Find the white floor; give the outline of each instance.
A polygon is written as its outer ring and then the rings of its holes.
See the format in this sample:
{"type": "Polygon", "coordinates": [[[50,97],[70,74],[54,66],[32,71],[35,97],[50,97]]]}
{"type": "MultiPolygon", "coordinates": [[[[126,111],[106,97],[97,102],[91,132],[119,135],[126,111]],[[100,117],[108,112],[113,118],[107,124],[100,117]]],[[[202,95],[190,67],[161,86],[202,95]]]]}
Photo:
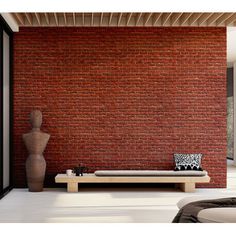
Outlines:
{"type": "Polygon", "coordinates": [[[158,222],[166,223],[171,222],[178,210],[175,204],[181,199],[188,196],[211,196],[215,197],[220,196],[236,196],[236,167],[232,166],[232,161],[228,161],[228,184],[227,189],[199,189],[194,193],[184,193],[174,189],[141,188],[131,189],[122,189],[118,188],[108,189],[83,188],[79,193],[67,193],[65,189],[47,189],[43,192],[37,193],[31,193],[26,189],[14,189],[0,201],[0,222],[40,222],[45,223],[76,222],[85,223],[89,222],[96,223],[113,223],[117,222],[124,223],[139,223],[144,222],[149,223],[158,222]]]}

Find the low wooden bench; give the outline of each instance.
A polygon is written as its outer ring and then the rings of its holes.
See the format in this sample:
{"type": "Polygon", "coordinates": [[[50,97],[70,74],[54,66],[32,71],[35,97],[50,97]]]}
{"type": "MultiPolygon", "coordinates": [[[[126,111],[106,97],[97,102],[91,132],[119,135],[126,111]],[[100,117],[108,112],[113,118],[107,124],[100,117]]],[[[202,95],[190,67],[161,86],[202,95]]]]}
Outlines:
{"type": "Polygon", "coordinates": [[[182,191],[187,192],[195,192],[195,183],[206,183],[210,181],[210,177],[206,174],[201,176],[195,176],[183,175],[181,176],[179,172],[178,175],[174,175],[172,171],[170,171],[170,175],[166,174],[161,176],[145,175],[127,175],[123,176],[115,175],[110,176],[105,175],[85,174],[82,176],[68,176],[65,174],[58,174],[55,178],[55,183],[67,183],[67,192],[78,192],[78,184],[81,183],[174,183],[178,185],[182,191]]]}

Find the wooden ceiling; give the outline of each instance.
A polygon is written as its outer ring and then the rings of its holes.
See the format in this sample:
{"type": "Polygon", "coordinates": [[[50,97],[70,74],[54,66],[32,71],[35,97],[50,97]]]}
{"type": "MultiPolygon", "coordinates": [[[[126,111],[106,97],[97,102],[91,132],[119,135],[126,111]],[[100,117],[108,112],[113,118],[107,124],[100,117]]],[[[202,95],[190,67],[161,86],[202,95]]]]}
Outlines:
{"type": "Polygon", "coordinates": [[[15,20],[16,20],[20,27],[59,27],[63,26],[94,27],[131,27],[135,26],[140,27],[144,27],[177,26],[199,26],[197,27],[206,26],[213,27],[236,26],[236,13],[223,13],[216,12],[218,13],[11,13],[15,20]]]}

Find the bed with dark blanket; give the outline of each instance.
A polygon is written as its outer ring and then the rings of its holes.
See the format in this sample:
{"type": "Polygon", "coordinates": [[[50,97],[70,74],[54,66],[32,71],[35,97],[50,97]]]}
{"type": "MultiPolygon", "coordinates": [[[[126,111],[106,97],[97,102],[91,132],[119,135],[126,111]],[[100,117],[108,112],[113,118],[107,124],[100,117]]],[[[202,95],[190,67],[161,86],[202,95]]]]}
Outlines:
{"type": "Polygon", "coordinates": [[[190,203],[181,208],[178,213],[173,220],[172,223],[200,223],[200,222],[197,217],[199,212],[202,210],[212,208],[219,208],[236,207],[236,197],[232,197],[234,198],[222,198],[218,199],[204,200],[193,202],[190,203]]]}

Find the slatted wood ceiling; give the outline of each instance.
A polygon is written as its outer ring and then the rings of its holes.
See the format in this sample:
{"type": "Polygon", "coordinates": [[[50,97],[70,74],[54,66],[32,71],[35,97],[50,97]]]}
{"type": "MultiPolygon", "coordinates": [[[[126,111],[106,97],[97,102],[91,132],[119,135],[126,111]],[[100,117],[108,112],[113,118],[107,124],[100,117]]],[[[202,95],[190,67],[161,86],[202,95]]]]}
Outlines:
{"type": "Polygon", "coordinates": [[[202,26],[215,27],[236,26],[236,13],[192,13],[187,13],[11,13],[20,26],[35,27],[41,26],[44,27],[70,26],[89,27],[87,26],[96,27],[134,27],[132,26],[142,27],[179,26],[202,26]]]}

